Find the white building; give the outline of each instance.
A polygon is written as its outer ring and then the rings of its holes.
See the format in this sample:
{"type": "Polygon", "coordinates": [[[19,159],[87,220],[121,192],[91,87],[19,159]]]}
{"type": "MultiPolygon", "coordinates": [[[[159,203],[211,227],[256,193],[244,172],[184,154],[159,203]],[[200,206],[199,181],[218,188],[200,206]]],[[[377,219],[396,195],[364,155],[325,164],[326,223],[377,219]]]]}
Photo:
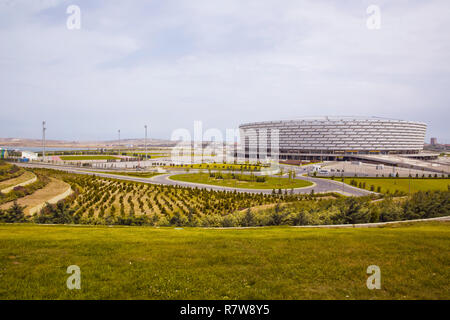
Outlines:
{"type": "Polygon", "coordinates": [[[419,154],[423,148],[426,129],[426,123],[378,118],[339,117],[320,117],[318,118],[307,118],[295,120],[269,121],[250,123],[240,125],[240,152],[247,158],[256,158],[260,159],[278,153],[280,159],[285,160],[334,160],[351,155],[408,154],[419,154]]]}
{"type": "Polygon", "coordinates": [[[28,151],[22,151],[21,154],[21,158],[23,159],[27,158],[25,159],[34,160],[38,160],[38,154],[34,152],[28,151]]]}

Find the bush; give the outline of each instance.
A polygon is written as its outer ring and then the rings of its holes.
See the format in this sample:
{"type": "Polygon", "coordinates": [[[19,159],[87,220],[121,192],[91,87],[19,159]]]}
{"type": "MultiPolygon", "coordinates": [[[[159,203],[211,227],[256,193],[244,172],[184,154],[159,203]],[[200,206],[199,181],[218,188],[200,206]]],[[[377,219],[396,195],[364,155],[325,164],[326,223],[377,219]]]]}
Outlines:
{"type": "Polygon", "coordinates": [[[29,219],[25,216],[23,211],[25,207],[23,206],[18,205],[16,201],[15,200],[13,204],[9,209],[5,210],[0,210],[0,222],[10,223],[27,222],[28,220],[29,219]]]}
{"type": "Polygon", "coordinates": [[[255,221],[255,217],[252,211],[251,212],[251,208],[248,208],[243,219],[241,223],[241,225],[247,227],[254,226],[256,225],[255,221]]]}
{"type": "Polygon", "coordinates": [[[70,209],[68,204],[65,203],[63,199],[56,204],[51,204],[47,203],[45,207],[37,214],[33,215],[33,220],[35,223],[48,224],[67,224],[74,223],[74,210],[70,209]]]}
{"type": "Polygon", "coordinates": [[[348,224],[365,223],[369,222],[370,218],[369,212],[366,199],[362,199],[351,197],[339,201],[339,206],[340,212],[336,216],[332,217],[333,221],[337,224],[348,224]]]}
{"type": "Polygon", "coordinates": [[[450,215],[450,192],[446,191],[428,191],[426,192],[419,192],[415,193],[410,197],[409,201],[405,202],[404,207],[404,213],[405,219],[419,219],[436,217],[450,215]]]}
{"type": "Polygon", "coordinates": [[[266,182],[267,178],[264,176],[257,176],[256,178],[256,182],[262,182],[260,183],[266,182]]]}

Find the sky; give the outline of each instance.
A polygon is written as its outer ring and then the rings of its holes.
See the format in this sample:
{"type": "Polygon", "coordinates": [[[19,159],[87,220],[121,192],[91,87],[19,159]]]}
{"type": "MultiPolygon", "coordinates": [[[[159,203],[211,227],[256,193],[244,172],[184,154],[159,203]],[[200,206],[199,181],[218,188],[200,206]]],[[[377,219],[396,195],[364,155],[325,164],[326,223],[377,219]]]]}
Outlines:
{"type": "Polygon", "coordinates": [[[315,116],[373,116],[425,122],[428,126],[426,139],[437,137],[439,142],[450,143],[448,124],[450,112],[450,0],[372,0],[368,1],[344,0],[202,0],[114,1],[0,0],[0,137],[41,138],[41,120],[47,120],[47,139],[84,140],[109,140],[117,138],[117,130],[121,129],[121,138],[143,138],[145,124],[149,125],[149,137],[168,139],[175,129],[186,128],[192,132],[195,120],[202,121],[204,129],[217,128],[225,134],[225,130],[246,122],[287,119],[315,116]],[[72,10],[68,15],[67,8],[75,4],[80,10],[80,29],[67,28],[67,20],[73,22],[72,10]],[[379,29],[369,28],[366,21],[376,19],[379,29]],[[373,10],[366,11],[370,5],[376,5],[380,12],[375,18],[373,10]]]}

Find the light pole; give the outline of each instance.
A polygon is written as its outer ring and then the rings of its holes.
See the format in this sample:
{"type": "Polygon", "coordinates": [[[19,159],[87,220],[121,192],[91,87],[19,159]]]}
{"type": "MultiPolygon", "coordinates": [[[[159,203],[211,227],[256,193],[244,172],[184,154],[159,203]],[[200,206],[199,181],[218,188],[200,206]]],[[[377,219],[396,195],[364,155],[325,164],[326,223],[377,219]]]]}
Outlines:
{"type": "Polygon", "coordinates": [[[42,123],[42,142],[43,152],[42,161],[45,162],[45,133],[46,129],[45,125],[46,123],[44,120],[42,123]]]}
{"type": "Polygon", "coordinates": [[[119,157],[121,155],[120,150],[120,128],[118,131],[118,149],[119,157]]]}
{"type": "Polygon", "coordinates": [[[409,195],[411,195],[411,164],[409,167],[409,195]]]}
{"type": "Polygon", "coordinates": [[[144,125],[145,131],[145,159],[147,162],[148,157],[147,159],[147,125],[144,125]]]}

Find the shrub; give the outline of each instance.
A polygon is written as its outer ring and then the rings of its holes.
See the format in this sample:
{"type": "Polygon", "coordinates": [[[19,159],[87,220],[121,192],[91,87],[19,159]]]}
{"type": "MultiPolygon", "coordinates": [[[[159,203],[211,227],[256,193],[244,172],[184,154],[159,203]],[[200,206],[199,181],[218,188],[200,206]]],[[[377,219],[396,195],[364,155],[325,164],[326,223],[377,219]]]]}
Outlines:
{"type": "Polygon", "coordinates": [[[0,222],[13,223],[23,222],[27,222],[28,220],[26,216],[24,214],[24,206],[20,206],[15,200],[13,204],[9,209],[5,210],[0,210],[0,222]]]}
{"type": "Polygon", "coordinates": [[[243,219],[241,223],[241,225],[247,227],[254,226],[256,225],[255,220],[255,218],[253,212],[252,213],[251,208],[248,208],[243,219]]]}
{"type": "Polygon", "coordinates": [[[65,200],[61,200],[56,204],[49,204],[47,203],[45,207],[37,214],[33,215],[33,221],[37,223],[48,224],[65,224],[74,223],[74,219],[73,217],[74,211],[68,207],[70,206],[63,201],[65,200]]]}

